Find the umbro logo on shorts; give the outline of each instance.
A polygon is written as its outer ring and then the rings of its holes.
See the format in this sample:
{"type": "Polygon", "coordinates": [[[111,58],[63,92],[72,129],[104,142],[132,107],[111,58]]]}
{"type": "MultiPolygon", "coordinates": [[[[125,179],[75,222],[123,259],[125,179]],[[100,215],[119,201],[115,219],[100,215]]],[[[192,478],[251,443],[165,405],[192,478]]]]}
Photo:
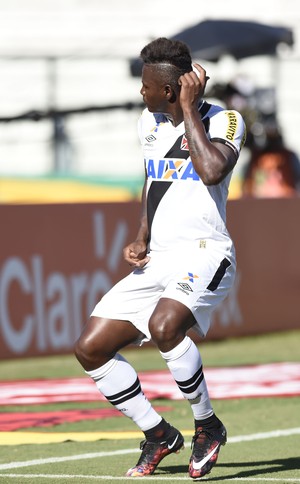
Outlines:
{"type": "Polygon", "coordinates": [[[192,288],[188,285],[190,284],[184,283],[178,283],[180,282],[176,283],[181,287],[177,287],[176,289],[180,290],[188,295],[190,293],[188,292],[193,292],[192,288]]]}

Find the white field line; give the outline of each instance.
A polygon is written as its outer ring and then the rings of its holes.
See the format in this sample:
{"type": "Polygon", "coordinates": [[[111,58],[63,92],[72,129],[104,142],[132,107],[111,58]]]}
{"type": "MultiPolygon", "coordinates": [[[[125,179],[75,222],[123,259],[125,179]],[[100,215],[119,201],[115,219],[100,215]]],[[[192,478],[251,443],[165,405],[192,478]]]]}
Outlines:
{"type": "MultiPolygon", "coordinates": [[[[37,478],[54,479],[58,480],[71,479],[101,480],[110,480],[123,481],[133,480],[136,482],[137,478],[121,477],[111,476],[77,475],[58,475],[36,474],[0,474],[0,477],[31,479],[37,478]]],[[[249,482],[271,482],[284,483],[290,482],[294,484],[300,482],[300,478],[264,478],[256,477],[254,478],[248,477],[237,478],[226,478],[230,481],[249,482]]],[[[196,481],[191,481],[190,477],[158,476],[145,476],[143,477],[139,477],[137,481],[143,480],[152,481],[150,480],[173,481],[183,481],[194,482],[196,481]]],[[[206,478],[202,478],[200,482],[208,482],[213,480],[206,478]]]]}
{"type": "MultiPolygon", "coordinates": [[[[105,457],[135,453],[140,452],[140,449],[123,449],[125,450],[120,450],[105,452],[101,452],[82,454],[70,456],[58,457],[45,458],[19,462],[13,462],[5,464],[0,464],[0,470],[4,470],[21,468],[46,464],[58,463],[77,460],[89,459],[105,457]]],[[[295,435],[296,434],[300,434],[300,428],[292,428],[294,429],[277,430],[269,432],[240,436],[233,437],[228,439],[228,443],[239,443],[245,441],[249,441],[295,435]]]]}
{"type": "Polygon", "coordinates": [[[282,430],[278,430],[267,432],[241,436],[232,437],[228,438],[228,443],[238,443],[246,441],[250,441],[263,439],[270,438],[274,438],[293,435],[300,434],[300,427],[298,428],[282,430]]]}

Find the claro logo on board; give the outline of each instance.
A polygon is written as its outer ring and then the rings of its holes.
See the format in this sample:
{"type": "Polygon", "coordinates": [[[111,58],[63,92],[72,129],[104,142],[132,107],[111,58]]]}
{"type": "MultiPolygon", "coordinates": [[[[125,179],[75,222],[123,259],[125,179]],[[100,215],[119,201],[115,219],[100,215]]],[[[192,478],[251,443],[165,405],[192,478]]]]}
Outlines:
{"type": "MultiPolygon", "coordinates": [[[[84,270],[68,275],[61,271],[45,272],[43,254],[34,253],[25,261],[19,256],[8,257],[0,268],[0,323],[3,342],[10,353],[17,355],[26,354],[30,347],[34,349],[36,354],[41,354],[52,351],[71,349],[82,328],[82,313],[87,320],[99,298],[99,294],[103,294],[109,290],[112,285],[111,277],[118,269],[128,232],[128,227],[125,221],[118,221],[115,227],[113,238],[107,246],[105,234],[105,225],[104,214],[100,211],[95,211],[93,215],[93,229],[94,255],[97,260],[102,259],[104,268],[97,268],[92,273],[84,270]],[[18,321],[14,320],[14,306],[21,302],[10,297],[13,290],[20,294],[20,299],[28,301],[18,321]]],[[[95,260],[95,267],[99,264],[95,260]]],[[[91,250],[91,246],[86,249],[91,250]]]]}

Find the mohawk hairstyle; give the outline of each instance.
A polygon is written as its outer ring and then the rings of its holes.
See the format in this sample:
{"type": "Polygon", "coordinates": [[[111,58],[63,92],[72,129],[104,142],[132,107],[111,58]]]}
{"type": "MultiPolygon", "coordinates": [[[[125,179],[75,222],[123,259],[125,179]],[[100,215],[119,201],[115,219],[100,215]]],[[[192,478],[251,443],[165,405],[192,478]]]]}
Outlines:
{"type": "Polygon", "coordinates": [[[192,70],[192,61],[190,52],[188,46],[184,43],[180,41],[167,39],[168,38],[161,37],[147,44],[141,51],[140,56],[144,64],[169,64],[174,66],[183,74],[192,70]]]}

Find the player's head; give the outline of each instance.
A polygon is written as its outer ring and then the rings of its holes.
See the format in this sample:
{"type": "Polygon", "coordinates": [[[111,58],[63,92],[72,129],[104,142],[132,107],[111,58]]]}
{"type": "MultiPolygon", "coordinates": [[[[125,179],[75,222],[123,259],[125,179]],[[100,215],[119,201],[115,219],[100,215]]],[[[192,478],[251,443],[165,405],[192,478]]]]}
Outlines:
{"type": "Polygon", "coordinates": [[[190,52],[188,47],[185,43],[175,40],[171,40],[163,37],[155,40],[146,45],[141,51],[140,56],[144,64],[151,65],[166,64],[175,67],[180,76],[181,75],[192,70],[192,61],[190,52]]]}
{"type": "Polygon", "coordinates": [[[176,85],[178,85],[178,80],[181,75],[192,70],[192,61],[190,52],[188,46],[184,43],[180,41],[167,39],[162,37],[155,40],[146,45],[141,51],[140,56],[144,64],[148,66],[156,66],[161,72],[165,72],[166,76],[176,85]]]}
{"type": "Polygon", "coordinates": [[[141,90],[144,100],[150,111],[162,112],[166,111],[166,107],[162,101],[175,102],[180,88],[178,81],[181,75],[192,70],[192,61],[190,52],[188,46],[184,43],[180,41],[172,40],[165,38],[158,38],[145,46],[142,50],[140,56],[143,62],[143,67],[142,80],[143,86],[141,90]],[[165,89],[166,98],[157,99],[153,99],[153,94],[161,90],[165,89]],[[150,94],[149,97],[147,93],[147,89],[150,94]],[[155,107],[152,101],[157,105],[155,107]]]}

